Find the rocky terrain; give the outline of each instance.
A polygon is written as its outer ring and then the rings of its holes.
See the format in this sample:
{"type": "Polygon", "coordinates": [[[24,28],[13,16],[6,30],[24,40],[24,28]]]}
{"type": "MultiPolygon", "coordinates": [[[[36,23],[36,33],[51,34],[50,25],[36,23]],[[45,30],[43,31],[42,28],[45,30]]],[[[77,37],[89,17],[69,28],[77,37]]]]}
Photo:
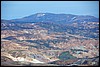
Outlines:
{"type": "Polygon", "coordinates": [[[7,20],[1,20],[1,65],[4,66],[76,66],[98,66],[99,60],[99,19],[92,16],[81,16],[66,14],[60,14],[42,13],[38,13],[36,14],[19,19],[7,20]]]}

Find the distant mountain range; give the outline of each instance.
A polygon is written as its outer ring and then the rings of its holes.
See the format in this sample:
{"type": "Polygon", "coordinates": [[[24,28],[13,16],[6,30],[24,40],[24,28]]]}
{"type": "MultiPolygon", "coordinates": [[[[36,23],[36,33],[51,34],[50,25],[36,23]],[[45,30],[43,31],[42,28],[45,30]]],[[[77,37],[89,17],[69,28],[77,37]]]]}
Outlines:
{"type": "Polygon", "coordinates": [[[67,23],[80,22],[78,23],[83,22],[99,22],[99,18],[93,17],[95,16],[83,15],[79,15],[65,14],[60,14],[46,13],[38,13],[28,16],[22,18],[9,20],[11,22],[48,22],[59,23],[63,23],[61,24],[66,23],[67,23]]]}
{"type": "Polygon", "coordinates": [[[32,25],[32,23],[36,23],[33,25],[38,25],[38,26],[46,29],[50,32],[67,32],[71,34],[76,34],[80,35],[79,34],[83,36],[95,38],[98,38],[98,34],[95,35],[94,33],[98,33],[98,28],[99,18],[97,18],[93,16],[87,16],[89,15],[84,16],[80,15],[82,16],[77,15],[67,14],[61,14],[45,13],[38,13],[25,17],[17,19],[7,20],[2,20],[1,23],[2,27],[0,28],[3,30],[13,30],[28,29],[34,29],[34,27],[30,25],[32,25]],[[85,32],[86,30],[89,32],[85,32]],[[80,33],[83,31],[84,33],[80,33]],[[91,34],[88,33],[92,32],[91,33],[91,34]]]}

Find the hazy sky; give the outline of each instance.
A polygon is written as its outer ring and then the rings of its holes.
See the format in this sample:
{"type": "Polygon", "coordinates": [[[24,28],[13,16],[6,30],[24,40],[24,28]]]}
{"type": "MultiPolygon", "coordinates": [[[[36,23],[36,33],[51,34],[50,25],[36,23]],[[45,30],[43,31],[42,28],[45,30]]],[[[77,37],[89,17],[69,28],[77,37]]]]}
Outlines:
{"type": "Polygon", "coordinates": [[[44,13],[48,12],[46,13],[54,13],[58,14],[63,13],[68,14],[83,15],[91,15],[99,18],[99,1],[1,1],[1,18],[4,19],[13,19],[20,18],[30,15],[37,13],[41,13],[40,12],[44,13]]]}

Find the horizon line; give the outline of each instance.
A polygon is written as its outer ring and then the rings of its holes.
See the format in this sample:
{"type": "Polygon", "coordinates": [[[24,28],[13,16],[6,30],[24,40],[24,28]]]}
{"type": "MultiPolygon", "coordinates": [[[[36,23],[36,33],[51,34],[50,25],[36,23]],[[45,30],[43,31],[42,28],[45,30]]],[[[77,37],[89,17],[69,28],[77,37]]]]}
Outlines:
{"type": "MultiPolygon", "coordinates": [[[[29,15],[27,15],[25,16],[12,19],[7,19],[1,18],[1,20],[12,20],[19,19],[33,15],[41,13],[45,13],[56,14],[66,14],[67,16],[67,13],[59,13],[47,12],[39,12],[29,15]]],[[[95,17],[99,19],[100,18],[92,15],[89,15],[85,14],[87,15],[83,14],[84,15],[78,14],[71,14],[72,13],[68,14],[71,15],[84,16],[91,16],[95,17]]]]}

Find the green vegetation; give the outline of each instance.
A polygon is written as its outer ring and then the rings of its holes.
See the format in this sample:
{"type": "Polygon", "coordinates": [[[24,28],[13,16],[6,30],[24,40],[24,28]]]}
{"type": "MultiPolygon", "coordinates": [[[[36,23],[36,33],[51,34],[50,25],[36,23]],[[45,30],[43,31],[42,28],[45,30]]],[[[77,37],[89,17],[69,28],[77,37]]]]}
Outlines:
{"type": "Polygon", "coordinates": [[[75,59],[77,57],[75,57],[68,52],[70,51],[65,51],[67,52],[62,52],[59,56],[58,58],[62,60],[75,59]]]}

